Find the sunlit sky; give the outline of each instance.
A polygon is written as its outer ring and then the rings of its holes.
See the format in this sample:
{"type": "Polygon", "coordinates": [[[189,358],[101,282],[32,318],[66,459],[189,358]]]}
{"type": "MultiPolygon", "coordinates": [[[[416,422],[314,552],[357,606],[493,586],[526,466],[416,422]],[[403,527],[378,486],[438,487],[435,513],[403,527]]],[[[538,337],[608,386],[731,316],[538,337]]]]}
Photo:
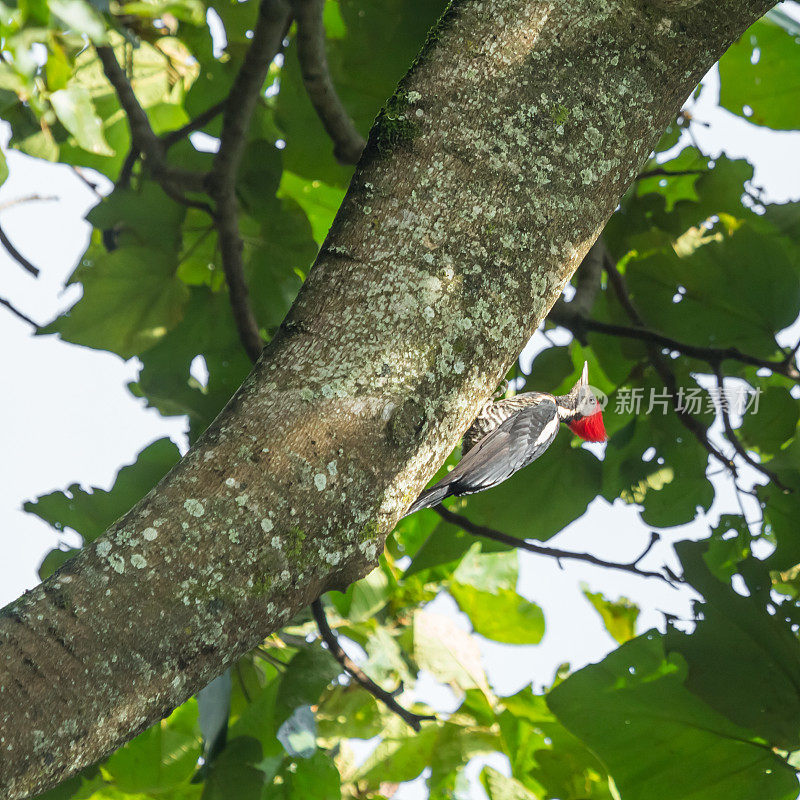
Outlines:
{"type": "MultiPolygon", "coordinates": [[[[127,392],[126,383],[137,378],[137,361],[63,343],[53,336],[33,336],[30,327],[0,307],[0,366],[2,425],[0,432],[0,607],[38,583],[37,568],[44,554],[57,544],[74,545],[80,540],[71,533],[59,535],[45,523],[21,510],[22,502],[73,483],[110,489],[120,465],[131,463],[142,448],[155,439],[168,435],[185,450],[185,420],[161,417],[127,392]]],[[[691,595],[655,581],[566,561],[562,568],[554,561],[521,552],[519,592],[543,606],[548,631],[539,646],[513,647],[479,640],[490,682],[499,694],[509,694],[532,681],[538,689],[550,683],[556,668],[565,661],[576,667],[598,660],[616,646],[581,593],[581,582],[613,599],[624,595],[642,605],[639,630],[663,626],[663,611],[684,619],[690,616],[691,595]]],[[[42,271],[37,279],[26,273],[0,248],[0,295],[39,323],[47,322],[81,296],[79,287],[63,288],[85,246],[91,228],[82,218],[98,198],[69,168],[45,164],[10,150],[10,177],[0,189],[0,224],[21,252],[42,271]],[[33,200],[32,196],[56,198],[33,200]]],[[[697,100],[688,104],[695,118],[709,125],[693,127],[695,138],[706,154],[748,158],[755,167],[754,184],[764,188],[772,203],[800,199],[800,134],[761,129],[717,107],[718,79],[712,69],[697,100]]],[[[629,561],[648,543],[651,529],[641,523],[636,507],[596,500],[585,515],[552,540],[561,548],[592,552],[610,560],[629,561]]],[[[682,539],[703,537],[721,513],[740,511],[728,478],[716,477],[717,498],[711,510],[690,525],[662,532],[663,540],[641,565],[652,568],[675,563],[669,544],[682,539]]],[[[465,629],[470,625],[445,594],[431,603],[431,610],[447,614],[465,629]]],[[[425,677],[418,688],[418,696],[446,708],[448,696],[425,677]]],[[[523,365],[545,344],[538,334],[523,353],[523,365]]],[[[405,789],[395,797],[418,797],[419,786],[405,789]]],[[[528,469],[546,469],[546,456],[528,469]]],[[[793,332],[786,332],[786,343],[795,343],[793,332]]],[[[100,191],[108,191],[107,183],[99,178],[100,191]]],[[[784,4],[796,14],[797,4],[784,4]]]]}

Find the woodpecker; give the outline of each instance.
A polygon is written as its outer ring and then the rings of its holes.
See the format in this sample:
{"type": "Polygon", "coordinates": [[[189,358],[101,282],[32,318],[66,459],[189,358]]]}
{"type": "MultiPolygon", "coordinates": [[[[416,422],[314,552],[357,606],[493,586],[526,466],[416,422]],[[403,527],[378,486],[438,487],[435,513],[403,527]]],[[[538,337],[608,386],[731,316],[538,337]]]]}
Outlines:
{"type": "Polygon", "coordinates": [[[576,434],[589,442],[602,442],[607,439],[600,407],[588,384],[588,363],[585,363],[580,379],[568,394],[559,396],[541,392],[529,392],[486,404],[463,437],[461,460],[448,475],[432,487],[422,492],[404,516],[440,504],[446,497],[473,494],[498,485],[542,455],[555,439],[561,422],[565,423],[576,434]]]}

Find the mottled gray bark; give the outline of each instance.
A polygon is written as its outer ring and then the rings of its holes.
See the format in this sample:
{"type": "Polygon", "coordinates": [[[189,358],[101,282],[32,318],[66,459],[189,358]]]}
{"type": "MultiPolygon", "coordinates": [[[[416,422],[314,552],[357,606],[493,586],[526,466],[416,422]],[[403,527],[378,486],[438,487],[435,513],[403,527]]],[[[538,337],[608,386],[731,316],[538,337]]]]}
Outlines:
{"type": "Polygon", "coordinates": [[[667,123],[696,83],[733,40],[772,4],[753,0],[662,2],[647,0],[464,0],[453,4],[377,125],[336,222],[288,319],[247,381],[201,441],[141,503],[52,578],[2,611],[0,622],[0,784],[4,798],[18,798],[46,787],[105,755],[167,713],[327,588],[342,588],[375,565],[385,535],[456,442],[572,274],[667,123]]]}

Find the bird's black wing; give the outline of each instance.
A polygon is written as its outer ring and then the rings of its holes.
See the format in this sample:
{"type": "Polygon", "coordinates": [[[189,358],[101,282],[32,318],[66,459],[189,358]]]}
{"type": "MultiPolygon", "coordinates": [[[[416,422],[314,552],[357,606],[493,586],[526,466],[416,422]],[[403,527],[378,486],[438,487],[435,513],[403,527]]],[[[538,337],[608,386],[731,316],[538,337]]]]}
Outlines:
{"type": "Polygon", "coordinates": [[[558,431],[559,419],[554,399],[546,398],[535,404],[522,409],[507,419],[497,428],[486,436],[465,455],[454,469],[439,483],[422,493],[406,514],[435,505],[447,497],[476,493],[497,485],[540,456],[553,441],[558,431]]]}

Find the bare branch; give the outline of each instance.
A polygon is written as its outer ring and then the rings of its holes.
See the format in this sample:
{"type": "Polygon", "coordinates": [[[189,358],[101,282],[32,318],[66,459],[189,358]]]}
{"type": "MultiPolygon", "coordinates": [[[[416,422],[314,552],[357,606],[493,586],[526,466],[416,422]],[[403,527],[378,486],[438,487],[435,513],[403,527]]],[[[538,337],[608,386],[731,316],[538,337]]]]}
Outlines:
{"type": "Polygon", "coordinates": [[[588,331],[613,336],[633,339],[659,346],[708,363],[713,366],[720,364],[727,359],[765,369],[800,382],[800,372],[791,362],[791,358],[778,361],[760,358],[743,352],[735,347],[722,348],[692,345],[663,335],[649,328],[618,325],[588,318],[573,310],[574,302],[568,303],[557,303],[548,315],[548,320],[569,330],[580,337],[588,331]]]}
{"type": "Polygon", "coordinates": [[[41,271],[36,267],[17,250],[6,234],[2,227],[0,227],[0,242],[12,258],[25,270],[37,278],[41,271]]]}
{"type": "Polygon", "coordinates": [[[461,528],[468,533],[540,555],[554,558],[559,562],[563,559],[582,561],[596,566],[630,573],[646,578],[656,578],[674,586],[675,583],[683,580],[671,574],[640,569],[638,565],[658,540],[658,535],[653,533],[645,550],[634,560],[628,563],[610,562],[587,553],[582,553],[539,545],[472,522],[467,517],[446,509],[442,504],[433,508],[444,520],[461,528]]]}
{"type": "Polygon", "coordinates": [[[235,192],[236,180],[244,149],[246,134],[254,108],[270,64],[279,50],[291,19],[289,7],[283,0],[262,0],[252,42],[226,101],[219,150],[216,154],[208,182],[209,190],[216,204],[215,216],[223,269],[227,282],[234,319],[242,343],[251,359],[256,361],[264,347],[250,302],[242,255],[243,245],[238,225],[238,204],[235,192]]]}
{"type": "Polygon", "coordinates": [[[111,84],[127,117],[130,129],[133,148],[142,154],[155,179],[163,183],[171,183],[177,190],[205,192],[205,175],[172,167],[166,162],[164,142],[154,133],[146,113],[139,102],[124,70],[120,67],[112,47],[105,45],[96,47],[96,51],[106,77],[111,84]]]}
{"type": "Polygon", "coordinates": [[[2,212],[16,206],[31,202],[59,201],[59,197],[56,195],[47,195],[31,194],[15,198],[0,204],[0,212],[2,212]]]}
{"type": "Polygon", "coordinates": [[[766,477],[780,489],[784,492],[790,492],[789,488],[779,480],[776,474],[757,461],[749,454],[740,441],[732,425],[724,391],[724,377],[718,365],[715,369],[716,384],[720,393],[719,406],[726,437],[733,446],[736,452],[740,456],[751,466],[766,477]]]}
{"type": "Polygon", "coordinates": [[[291,0],[297,23],[297,50],[304,86],[314,108],[326,131],[334,143],[334,155],[341,164],[356,164],[366,144],[364,139],[357,130],[341,101],[332,82],[327,61],[323,17],[324,0],[291,0]]]}
{"type": "Polygon", "coordinates": [[[198,115],[183,126],[162,136],[161,140],[165,148],[169,148],[184,138],[204,127],[225,110],[225,102],[224,100],[217,103],[198,115]]]}
{"type": "Polygon", "coordinates": [[[408,711],[395,700],[393,693],[386,691],[369,678],[358,665],[349,658],[342,648],[336,635],[330,628],[321,600],[317,599],[311,605],[312,612],[322,638],[328,649],[349,675],[360,685],[388,707],[418,733],[421,729],[421,721],[435,721],[436,717],[432,715],[421,715],[408,711]]]}
{"type": "Polygon", "coordinates": [[[17,309],[12,303],[4,298],[0,297],[0,305],[5,307],[18,318],[31,326],[38,331],[40,327],[37,323],[25,314],[17,309]]]}

